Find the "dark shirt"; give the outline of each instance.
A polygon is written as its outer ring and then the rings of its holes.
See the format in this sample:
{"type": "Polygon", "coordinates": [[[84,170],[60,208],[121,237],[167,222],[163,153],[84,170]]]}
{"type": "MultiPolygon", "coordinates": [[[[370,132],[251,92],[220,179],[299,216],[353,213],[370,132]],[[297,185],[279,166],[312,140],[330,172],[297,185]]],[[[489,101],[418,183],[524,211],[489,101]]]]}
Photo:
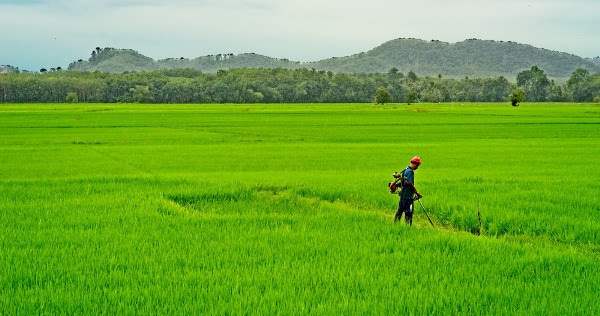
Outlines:
{"type": "MultiPolygon", "coordinates": [[[[413,199],[414,197],[414,192],[415,194],[413,187],[409,185],[404,185],[402,191],[401,189],[400,195],[401,199],[413,199]]],[[[403,173],[403,177],[406,178],[406,182],[410,182],[414,184],[414,171],[409,165],[403,173]]]]}

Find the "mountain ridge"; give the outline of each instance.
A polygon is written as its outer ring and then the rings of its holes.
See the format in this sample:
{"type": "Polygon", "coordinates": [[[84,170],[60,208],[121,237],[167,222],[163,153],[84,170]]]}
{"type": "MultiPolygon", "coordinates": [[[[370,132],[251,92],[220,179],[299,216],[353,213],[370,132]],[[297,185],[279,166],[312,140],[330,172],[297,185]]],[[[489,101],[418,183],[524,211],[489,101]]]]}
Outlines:
{"type": "Polygon", "coordinates": [[[362,73],[387,72],[394,68],[403,73],[414,72],[421,76],[436,76],[440,74],[446,77],[514,77],[518,73],[535,65],[546,71],[551,78],[568,78],[575,69],[582,67],[593,73],[600,72],[600,58],[583,58],[572,54],[545,49],[509,41],[500,41],[472,39],[451,43],[434,40],[428,41],[412,38],[399,38],[384,43],[368,51],[342,57],[334,57],[312,62],[300,62],[266,56],[253,53],[208,55],[189,59],[181,57],[155,60],[130,49],[96,48],[88,61],[79,60],[70,64],[68,69],[78,71],[100,71],[116,73],[132,71],[150,71],[160,69],[190,68],[210,73],[223,69],[242,68],[281,68],[292,69],[305,68],[343,73],[362,73]]]}

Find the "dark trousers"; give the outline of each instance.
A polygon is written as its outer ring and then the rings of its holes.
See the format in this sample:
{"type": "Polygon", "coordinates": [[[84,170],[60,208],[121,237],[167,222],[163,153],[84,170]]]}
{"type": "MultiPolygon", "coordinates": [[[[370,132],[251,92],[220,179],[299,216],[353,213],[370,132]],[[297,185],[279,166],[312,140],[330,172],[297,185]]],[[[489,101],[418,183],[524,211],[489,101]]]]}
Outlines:
{"type": "Polygon", "coordinates": [[[413,207],[413,200],[411,199],[400,199],[399,206],[397,211],[395,215],[395,220],[393,221],[397,221],[401,219],[403,213],[405,213],[405,220],[407,224],[412,225],[413,207]]]}

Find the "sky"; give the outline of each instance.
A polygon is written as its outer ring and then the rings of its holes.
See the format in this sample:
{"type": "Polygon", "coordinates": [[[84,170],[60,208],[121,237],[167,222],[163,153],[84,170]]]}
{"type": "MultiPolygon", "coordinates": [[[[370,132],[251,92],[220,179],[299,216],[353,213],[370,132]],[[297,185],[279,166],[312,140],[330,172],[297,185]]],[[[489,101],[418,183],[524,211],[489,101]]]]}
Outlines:
{"type": "Polygon", "coordinates": [[[172,0],[168,1],[146,0],[0,0],[0,65],[6,64],[29,70],[65,66],[78,59],[87,60],[94,47],[130,48],[155,59],[174,57],[192,58],[211,54],[252,52],[278,58],[285,58],[296,61],[314,61],[336,56],[345,56],[369,50],[389,40],[409,37],[427,40],[434,39],[454,43],[470,38],[511,41],[569,53],[584,57],[600,56],[600,0],[413,0],[362,0],[172,0]]]}

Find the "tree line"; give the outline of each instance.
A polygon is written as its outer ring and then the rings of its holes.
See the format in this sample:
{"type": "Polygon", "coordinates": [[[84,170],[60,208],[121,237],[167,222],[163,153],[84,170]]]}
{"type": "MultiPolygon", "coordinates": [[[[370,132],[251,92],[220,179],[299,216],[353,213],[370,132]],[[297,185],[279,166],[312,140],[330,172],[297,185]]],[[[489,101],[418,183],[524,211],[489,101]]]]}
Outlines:
{"type": "Polygon", "coordinates": [[[90,102],[99,103],[135,102],[146,103],[360,103],[375,102],[375,92],[382,88],[392,97],[385,101],[401,103],[426,102],[505,102],[517,90],[523,93],[524,101],[540,102],[545,101],[561,102],[565,101],[588,102],[600,100],[600,74],[592,75],[583,68],[577,69],[565,85],[559,85],[548,79],[543,70],[535,66],[518,74],[516,85],[503,77],[491,78],[480,78],[446,79],[440,75],[436,77],[419,77],[412,71],[405,75],[394,68],[387,73],[357,74],[336,73],[309,69],[241,69],[221,70],[214,74],[208,74],[192,69],[176,69],[114,74],[100,72],[54,71],[42,73],[12,73],[0,75],[0,103],[90,102]]]}

